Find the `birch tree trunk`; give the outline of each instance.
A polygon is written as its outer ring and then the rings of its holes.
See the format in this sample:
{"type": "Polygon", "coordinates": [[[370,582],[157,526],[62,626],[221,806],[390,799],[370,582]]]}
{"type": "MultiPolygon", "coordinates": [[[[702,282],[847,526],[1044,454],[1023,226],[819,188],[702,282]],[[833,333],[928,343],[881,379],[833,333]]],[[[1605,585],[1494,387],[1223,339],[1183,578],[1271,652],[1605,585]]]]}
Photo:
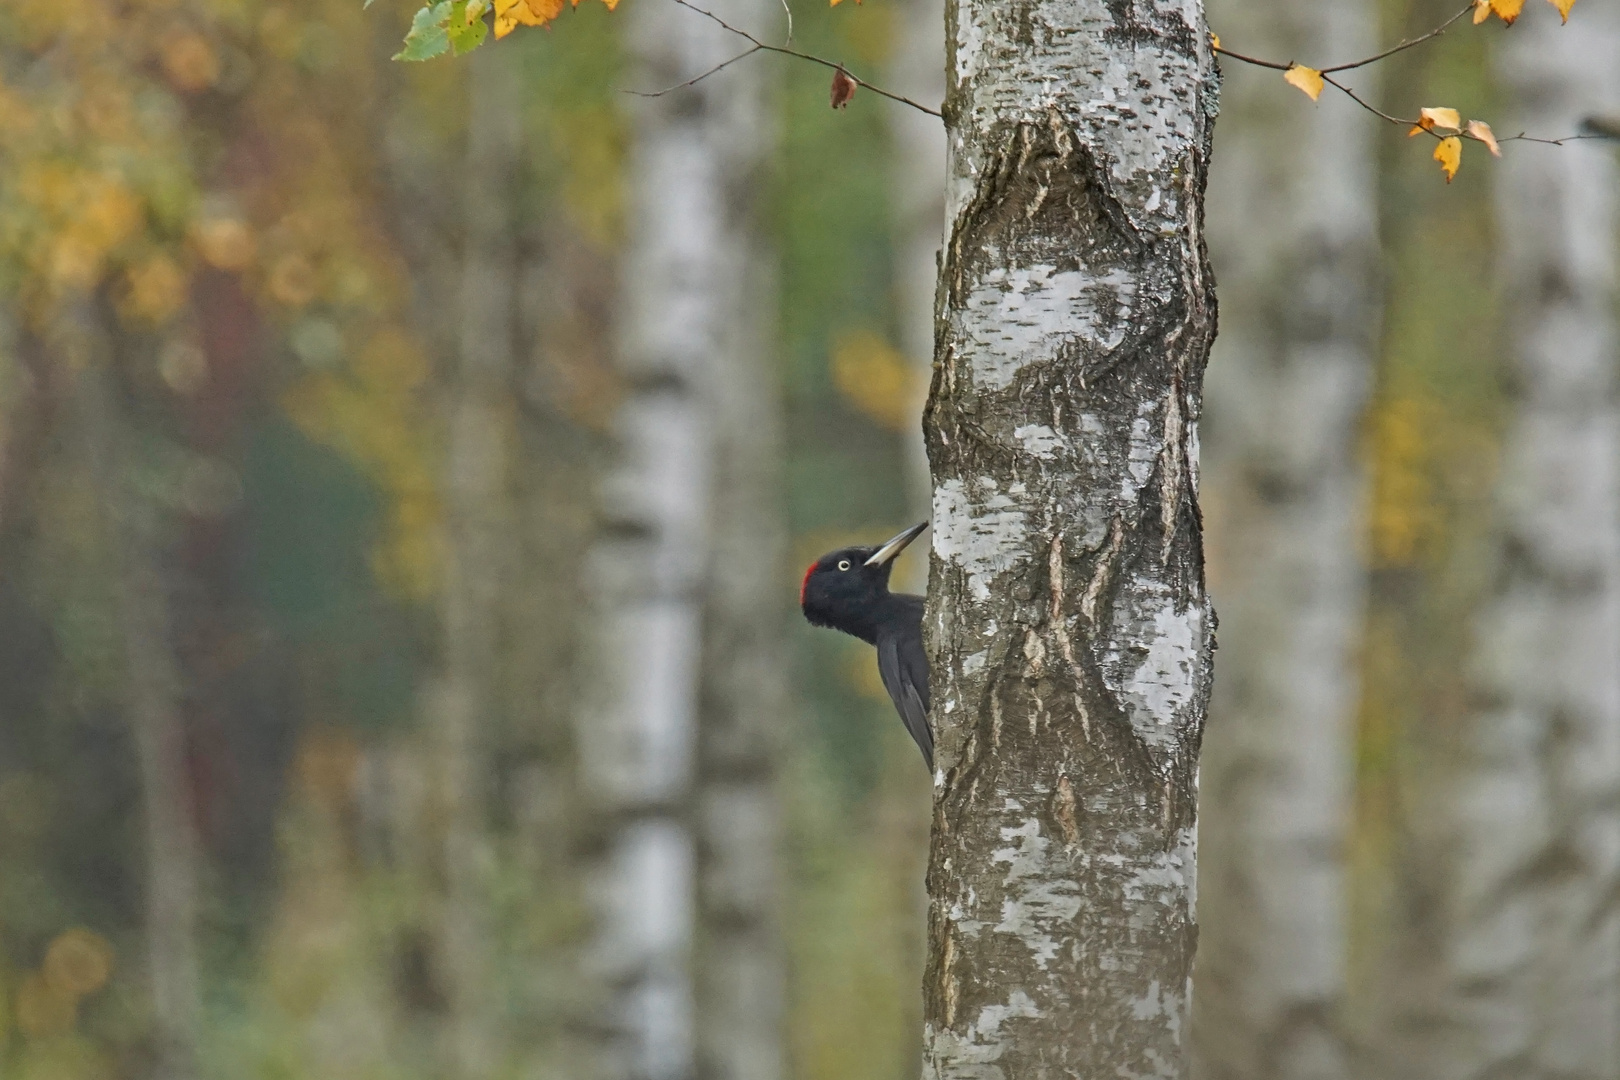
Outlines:
{"type": "Polygon", "coordinates": [[[726,205],[723,301],[729,306],[707,376],[714,477],[710,523],[712,532],[703,647],[697,806],[698,880],[696,995],[697,1075],[704,1080],[780,1080],[785,1071],[784,1023],[785,970],[779,901],[777,764],[784,719],[789,715],[784,620],[790,595],[782,586],[786,536],[781,494],[782,408],[765,332],[774,289],[754,232],[754,192],[762,190],[766,140],[755,68],[749,72],[747,88],[734,87],[716,139],[722,173],[735,183],[726,205]]]}
{"type": "Polygon", "coordinates": [[[468,1079],[491,1075],[502,1059],[502,1039],[493,1021],[491,941],[487,892],[493,855],[487,817],[490,794],[489,742],[497,728],[504,586],[512,563],[508,495],[516,264],[513,186],[521,159],[520,117],[499,103],[517,100],[518,83],[508,54],[492,49],[469,60],[470,106],[463,181],[465,225],[461,277],[459,357],[450,412],[445,504],[448,560],[443,599],[443,674],[433,718],[444,825],[442,860],[445,887],[441,923],[451,1075],[468,1079]]]}
{"type": "MultiPolygon", "coordinates": [[[[764,111],[763,67],[747,63],[704,99],[704,139],[718,196],[711,273],[714,343],[703,379],[713,460],[711,531],[703,646],[697,807],[698,871],[696,998],[697,1075],[703,1080],[780,1080],[784,1075],[785,950],[779,912],[777,764],[788,703],[784,621],[791,595],[782,587],[786,539],[785,511],[782,504],[783,410],[768,334],[776,286],[762,249],[757,220],[772,139],[764,111]]],[[[735,0],[730,13],[768,32],[774,10],[766,0],[735,0]]]]}
{"type": "Polygon", "coordinates": [[[174,650],[158,508],[136,490],[128,473],[131,449],[113,385],[113,349],[94,314],[84,315],[89,362],[79,375],[80,421],[88,441],[92,473],[107,529],[107,544],[114,561],[114,602],[125,667],[122,681],[141,787],[145,842],[145,923],[156,1080],[189,1080],[197,1075],[197,1042],[200,1024],[200,984],[197,942],[199,844],[192,810],[179,667],[174,650]]]}
{"type": "MultiPolygon", "coordinates": [[[[1576,143],[1557,148],[1517,144],[1506,151],[1498,192],[1506,285],[1515,355],[1508,422],[1496,495],[1497,547],[1494,590],[1477,621],[1473,682],[1478,710],[1464,738],[1433,842],[1448,853],[1441,903],[1435,905],[1441,964],[1417,1019],[1417,1051],[1401,1065],[1408,1075],[1443,1080],[1504,1076],[1577,1080],[1612,1078],[1620,1068],[1620,642],[1620,340],[1616,324],[1619,173],[1611,150],[1576,143]]],[[[1594,5],[1579,26],[1562,29],[1553,19],[1525,19],[1499,53],[1514,116],[1505,129],[1574,130],[1584,114],[1620,99],[1620,12],[1594,5]]]]}
{"type": "MultiPolygon", "coordinates": [[[[1211,190],[1210,246],[1221,278],[1223,327],[1206,388],[1205,491],[1210,512],[1211,586],[1221,604],[1221,656],[1202,759],[1200,846],[1204,858],[1194,1035],[1199,1075],[1216,1080],[1328,1080],[1350,1075],[1341,1012],[1346,973],[1345,856],[1354,765],[1355,659],[1366,582],[1357,546],[1363,497],[1357,425],[1370,384],[1377,336],[1374,117],[1345,100],[1324,100],[1319,107],[1276,93],[1274,80],[1245,71],[1226,84],[1211,190]]],[[[1377,15],[1370,3],[1309,0],[1279,8],[1234,2],[1215,12],[1224,31],[1265,53],[1331,58],[1372,53],[1377,15]]]]}
{"type": "MultiPolygon", "coordinates": [[[[606,533],[593,555],[592,575],[601,606],[595,706],[585,713],[579,736],[588,781],[607,819],[599,958],[616,994],[609,1035],[616,1074],[641,1080],[680,1080],[697,1075],[771,1077],[779,1073],[780,968],[774,930],[774,817],[767,722],[781,715],[777,635],[769,616],[770,578],[782,540],[768,505],[777,436],[771,382],[763,374],[758,317],[761,288],[749,228],[763,145],[758,75],[741,65],[696,87],[634,104],[631,164],[631,234],[623,274],[619,364],[627,389],[616,423],[623,458],[605,490],[606,533]],[[732,650],[703,670],[703,647],[732,650]],[[699,734],[699,692],[713,724],[699,734]],[[693,964],[700,929],[705,955],[693,964]]],[[[645,4],[632,12],[631,37],[639,85],[669,86],[725,59],[732,44],[713,24],[673,4],[645,4]]],[[[761,0],[732,0],[713,9],[723,18],[763,33],[761,0]]]]}
{"type": "Polygon", "coordinates": [[[1214,301],[1202,235],[1202,203],[1215,101],[1215,73],[1200,2],[1164,6],[1144,0],[951,0],[947,8],[948,236],[933,386],[925,427],[935,484],[930,599],[927,619],[939,750],[930,870],[930,964],[924,981],[926,1078],[1185,1076],[1190,980],[1195,943],[1196,758],[1210,683],[1214,620],[1204,589],[1195,443],[1202,375],[1214,330],[1214,301]]]}

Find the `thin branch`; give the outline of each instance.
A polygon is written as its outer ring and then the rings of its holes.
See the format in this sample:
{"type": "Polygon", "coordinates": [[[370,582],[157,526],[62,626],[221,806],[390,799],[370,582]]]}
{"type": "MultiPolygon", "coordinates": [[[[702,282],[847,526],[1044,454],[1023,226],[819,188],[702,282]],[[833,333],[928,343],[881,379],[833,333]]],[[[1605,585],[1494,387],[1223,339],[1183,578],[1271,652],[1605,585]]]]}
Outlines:
{"type": "Polygon", "coordinates": [[[1404,126],[1416,126],[1418,121],[1396,117],[1384,112],[1371,104],[1347,86],[1324,73],[1322,81],[1333,86],[1345,94],[1358,105],[1382,119],[1391,123],[1404,126]]]}
{"type": "MultiPolygon", "coordinates": [[[[1379,110],[1351,89],[1328,75],[1323,75],[1324,82],[1334,86],[1363,108],[1384,120],[1397,125],[1420,127],[1419,121],[1394,116],[1379,110]]],[[[1522,132],[1514,136],[1501,137],[1496,140],[1498,144],[1513,141],[1521,141],[1560,146],[1569,142],[1603,137],[1592,133],[1580,133],[1557,138],[1532,137],[1522,132]]],[[[1486,142],[1465,129],[1453,133],[1458,137],[1475,141],[1486,142]]],[[[1426,126],[1423,131],[1438,140],[1451,136],[1426,126]]]]}
{"type": "Polygon", "coordinates": [[[660,97],[675,91],[693,86],[736,62],[763,50],[764,46],[757,44],[716,65],[692,78],[657,91],[647,92],[629,90],[623,91],[636,96],[650,98],[660,97]]]}
{"type": "MultiPolygon", "coordinates": [[[[1379,53],[1360,60],[1324,67],[1317,70],[1324,75],[1363,67],[1440,36],[1452,25],[1473,10],[1475,6],[1471,3],[1438,26],[1419,37],[1405,40],[1379,53]]],[[[1293,62],[1285,63],[1267,60],[1238,53],[1217,45],[1213,45],[1214,52],[1254,66],[1285,71],[1295,66],[1293,62]]]]}
{"type": "Polygon", "coordinates": [[[784,44],[791,44],[793,37],[793,18],[791,9],[789,4],[789,0],[780,0],[786,17],[786,35],[784,44]]]}
{"type": "Polygon", "coordinates": [[[1533,137],[1522,132],[1517,135],[1498,139],[1498,142],[1522,141],[1557,146],[1561,146],[1569,142],[1596,139],[1602,139],[1610,137],[1602,134],[1584,132],[1553,139],[1549,138],[1533,137]]]}
{"type": "Polygon", "coordinates": [[[1293,64],[1270,61],[1241,54],[1217,45],[1211,45],[1214,52],[1254,66],[1283,71],[1287,71],[1296,65],[1293,64]]]}
{"type": "MultiPolygon", "coordinates": [[[[1343,93],[1362,108],[1383,120],[1398,125],[1419,128],[1438,140],[1450,137],[1416,120],[1398,117],[1382,111],[1346,85],[1332,77],[1333,73],[1361,68],[1440,36],[1451,26],[1475,8],[1471,3],[1431,30],[1415,38],[1405,40],[1390,48],[1361,60],[1329,66],[1317,70],[1323,81],[1343,93]]],[[[1212,43],[1213,52],[1253,66],[1286,72],[1296,66],[1294,62],[1284,63],[1241,54],[1212,43]]],[[[1496,142],[1524,141],[1560,146],[1570,141],[1604,137],[1594,133],[1582,133],[1554,139],[1533,137],[1521,132],[1515,136],[1500,138],[1496,142]]],[[[1480,142],[1486,141],[1462,129],[1454,134],[1459,137],[1480,142]]],[[[682,4],[686,0],[674,0],[682,4]]]]}
{"type": "Polygon", "coordinates": [[[1320,69],[1324,75],[1335,72],[1350,70],[1371,64],[1442,35],[1447,29],[1474,9],[1474,4],[1470,3],[1437,27],[1418,37],[1406,40],[1386,50],[1361,60],[1332,66],[1320,69]]]}
{"type": "Polygon", "coordinates": [[[842,64],[790,48],[768,44],[747,31],[732,25],[713,13],[685,0],[672,1],[713,21],[723,29],[749,42],[751,48],[682,83],[654,92],[629,91],[643,97],[658,97],[700,82],[740,59],[760,51],[793,57],[814,63],[835,71],[840,70],[857,85],[887,99],[906,105],[937,118],[942,118],[941,112],[930,108],[902,95],[895,94],[857,77],[842,64]]]}

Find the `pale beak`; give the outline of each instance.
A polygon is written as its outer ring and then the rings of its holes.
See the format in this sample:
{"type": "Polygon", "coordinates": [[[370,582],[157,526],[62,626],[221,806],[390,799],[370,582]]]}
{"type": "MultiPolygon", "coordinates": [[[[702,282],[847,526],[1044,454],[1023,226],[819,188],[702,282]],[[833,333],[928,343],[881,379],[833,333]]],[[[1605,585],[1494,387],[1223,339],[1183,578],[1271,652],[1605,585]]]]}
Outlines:
{"type": "Polygon", "coordinates": [[[868,567],[886,565],[902,552],[929,524],[925,521],[902,532],[884,544],[863,564],[868,567]]]}

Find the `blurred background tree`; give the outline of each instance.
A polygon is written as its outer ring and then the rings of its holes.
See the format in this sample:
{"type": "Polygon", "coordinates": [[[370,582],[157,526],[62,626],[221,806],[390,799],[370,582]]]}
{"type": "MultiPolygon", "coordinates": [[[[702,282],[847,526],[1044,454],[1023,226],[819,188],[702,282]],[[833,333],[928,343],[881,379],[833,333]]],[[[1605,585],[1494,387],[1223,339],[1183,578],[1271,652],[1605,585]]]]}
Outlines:
{"type": "MultiPolygon", "coordinates": [[[[652,88],[632,10],[589,5],[455,64],[389,64],[411,6],[283,0],[16,0],[0,26],[0,1075],[27,1078],[612,1076],[594,875],[622,818],[601,813],[582,767],[597,595],[587,567],[606,527],[602,482],[623,457],[625,404],[668,385],[626,372],[621,354],[637,222],[639,105],[620,91],[652,88]]],[[[1266,72],[1230,71],[1210,204],[1212,252],[1228,300],[1207,403],[1212,590],[1224,624],[1206,791],[1206,923],[1210,1076],[1397,1076],[1612,1075],[1615,1048],[1562,1022],[1571,993],[1601,1013],[1617,991],[1614,726],[1612,574],[1615,173],[1610,149],[1512,145],[1500,169],[1476,160],[1445,188],[1419,142],[1357,128],[1344,101],[1312,107],[1266,72]],[[1304,798],[1297,894],[1267,861],[1285,855],[1257,782],[1304,798]],[[1260,663],[1290,624],[1324,627],[1307,687],[1278,683],[1260,663]],[[1254,953],[1282,911],[1316,968],[1254,953]],[[1583,343],[1572,385],[1539,344],[1556,331],[1583,343]],[[1592,435],[1565,453],[1540,440],[1547,427],[1592,435]],[[1289,167],[1313,139],[1323,148],[1304,174],[1289,167]]],[[[774,849],[779,861],[693,908],[692,949],[736,933],[732,968],[683,969],[697,1001],[750,1000],[767,1019],[738,1033],[730,1004],[688,1030],[700,1076],[744,1043],[805,1080],[889,1080],[916,1072],[929,785],[860,644],[804,627],[790,611],[798,567],[837,544],[886,537],[926,512],[917,454],[918,364],[928,357],[944,148],[933,121],[865,92],[834,113],[822,68],[760,56],[707,86],[718,102],[753,101],[757,156],[725,195],[754,213],[745,295],[760,421],[727,434],[735,517],[767,535],[742,591],[725,600],[699,569],[710,653],[761,644],[787,684],[697,757],[697,789],[668,804],[705,859],[774,849]]],[[[1436,100],[1558,129],[1620,105],[1615,37],[1597,3],[1578,5],[1562,38],[1545,5],[1391,59],[1375,77],[1392,109],[1436,100]]],[[[933,104],[943,88],[937,3],[795,6],[795,43],[933,104]]],[[[1451,4],[1361,0],[1294,22],[1214,8],[1217,30],[1335,55],[1435,25],[1451,4]]],[[[704,715],[740,684],[712,665],[702,677],[704,715]]],[[[670,95],[658,106],[686,119],[695,98],[670,95]]]]}

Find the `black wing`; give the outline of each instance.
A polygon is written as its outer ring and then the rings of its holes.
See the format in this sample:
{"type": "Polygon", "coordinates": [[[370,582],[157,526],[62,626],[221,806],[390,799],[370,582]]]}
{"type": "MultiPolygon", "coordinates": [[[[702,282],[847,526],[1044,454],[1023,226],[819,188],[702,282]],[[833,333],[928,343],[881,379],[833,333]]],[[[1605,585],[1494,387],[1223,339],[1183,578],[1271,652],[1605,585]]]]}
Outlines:
{"type": "Polygon", "coordinates": [[[904,632],[880,634],[876,644],[880,676],[907,730],[922,752],[930,772],[933,768],[933,738],[928,719],[929,698],[929,670],[921,635],[921,598],[917,598],[917,621],[915,627],[907,626],[904,632]]]}

